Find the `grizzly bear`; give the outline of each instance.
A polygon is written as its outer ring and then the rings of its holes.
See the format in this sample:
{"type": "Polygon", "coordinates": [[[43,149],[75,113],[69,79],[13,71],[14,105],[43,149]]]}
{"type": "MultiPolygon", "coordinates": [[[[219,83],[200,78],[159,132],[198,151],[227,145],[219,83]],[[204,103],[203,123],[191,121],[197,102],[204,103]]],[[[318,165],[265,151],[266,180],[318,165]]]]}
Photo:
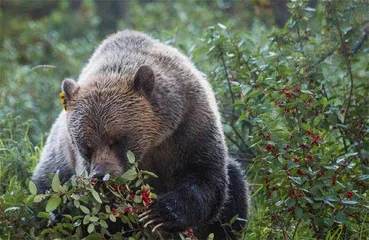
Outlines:
{"type": "MultiPolygon", "coordinates": [[[[159,226],[163,231],[176,232],[191,228],[199,239],[205,239],[210,233],[214,233],[215,239],[236,239],[230,228],[221,225],[227,223],[236,215],[240,218],[247,218],[248,205],[247,184],[240,168],[236,162],[229,157],[214,94],[207,80],[184,55],[174,48],[158,42],[140,32],[126,30],[109,36],[95,51],[76,82],[70,78],[62,82],[66,111],[62,111],[53,126],[32,178],[41,192],[51,187],[50,175],[58,171],[62,181],[68,180],[79,169],[86,168],[90,176],[101,177],[109,170],[118,175],[127,170],[126,152],[130,150],[134,153],[141,169],[156,173],[160,177],[150,182],[158,198],[149,206],[150,212],[144,218],[152,227],[159,226]]],[[[232,230],[239,230],[244,226],[240,220],[232,224],[232,230]]]]}

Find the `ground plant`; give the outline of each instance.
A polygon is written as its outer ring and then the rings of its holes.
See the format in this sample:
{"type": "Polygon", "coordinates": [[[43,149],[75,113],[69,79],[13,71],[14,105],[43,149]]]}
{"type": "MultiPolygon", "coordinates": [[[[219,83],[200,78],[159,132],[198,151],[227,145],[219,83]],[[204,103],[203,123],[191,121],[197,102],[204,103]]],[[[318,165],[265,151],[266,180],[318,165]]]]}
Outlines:
{"type": "MultiPolygon", "coordinates": [[[[218,1],[214,3],[190,2],[199,6],[195,11],[191,5],[179,1],[174,3],[154,2],[142,4],[133,0],[128,15],[115,26],[119,29],[130,27],[150,33],[159,39],[180,49],[205,73],[213,87],[222,116],[224,131],[231,155],[243,165],[249,182],[251,207],[246,229],[237,235],[242,239],[367,239],[369,229],[369,3],[364,0],[352,0],[313,1],[293,0],[286,4],[290,17],[282,27],[277,27],[256,14],[256,21],[250,21],[259,8],[270,12],[271,1],[255,0],[253,7],[242,13],[236,10],[240,3],[218,1]],[[158,23],[166,31],[158,31],[158,23]],[[148,16],[142,24],[142,15],[148,16]]],[[[127,152],[132,168],[117,179],[107,174],[101,181],[87,176],[75,176],[66,183],[60,183],[58,173],[54,176],[50,191],[37,195],[37,188],[29,179],[39,157],[48,130],[62,107],[58,102],[61,80],[66,77],[76,77],[93,49],[104,36],[100,35],[98,11],[95,1],[81,1],[78,11],[72,9],[72,2],[68,1],[52,4],[46,9],[52,9],[40,18],[34,18],[30,9],[28,18],[11,15],[11,3],[0,9],[0,17],[8,23],[6,27],[1,23],[0,87],[0,239],[123,239],[171,239],[197,239],[190,229],[172,236],[146,227],[137,219],[156,198],[155,191],[146,182],[147,178],[156,178],[156,174],[139,170],[131,152],[127,152]]]]}

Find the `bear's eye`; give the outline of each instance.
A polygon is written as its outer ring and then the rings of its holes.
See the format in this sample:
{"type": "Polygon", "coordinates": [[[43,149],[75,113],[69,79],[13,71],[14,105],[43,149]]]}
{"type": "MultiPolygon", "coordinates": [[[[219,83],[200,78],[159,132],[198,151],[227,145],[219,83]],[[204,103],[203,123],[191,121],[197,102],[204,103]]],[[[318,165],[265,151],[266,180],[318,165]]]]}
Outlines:
{"type": "Polygon", "coordinates": [[[128,140],[127,136],[123,135],[119,137],[118,137],[115,142],[114,142],[109,146],[113,147],[117,147],[122,146],[120,147],[127,145],[127,140],[128,140]]]}

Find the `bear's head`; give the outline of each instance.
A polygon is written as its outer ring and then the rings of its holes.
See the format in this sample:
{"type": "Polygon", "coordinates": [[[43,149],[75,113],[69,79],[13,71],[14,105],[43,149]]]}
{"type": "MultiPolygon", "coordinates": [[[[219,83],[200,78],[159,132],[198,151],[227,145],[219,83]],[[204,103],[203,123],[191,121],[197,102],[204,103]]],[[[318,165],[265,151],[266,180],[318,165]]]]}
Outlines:
{"type": "Polygon", "coordinates": [[[80,154],[87,164],[89,172],[91,176],[100,177],[110,171],[117,175],[122,173],[126,170],[126,152],[129,150],[133,152],[138,160],[148,149],[158,143],[162,138],[160,133],[163,129],[162,127],[164,120],[156,112],[150,99],[155,87],[155,76],[153,70],[148,66],[141,66],[134,75],[128,76],[116,73],[104,74],[95,76],[86,83],[80,85],[72,79],[67,79],[62,82],[62,90],[64,93],[68,129],[70,138],[75,148],[80,154]]]}

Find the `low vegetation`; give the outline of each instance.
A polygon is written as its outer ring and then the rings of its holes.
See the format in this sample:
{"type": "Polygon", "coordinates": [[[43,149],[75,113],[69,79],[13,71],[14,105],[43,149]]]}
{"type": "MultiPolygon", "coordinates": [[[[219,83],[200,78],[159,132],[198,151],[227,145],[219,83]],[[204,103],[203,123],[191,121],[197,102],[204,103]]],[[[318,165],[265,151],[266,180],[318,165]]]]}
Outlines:
{"type": "MultiPolygon", "coordinates": [[[[251,214],[247,228],[239,235],[241,239],[366,239],[369,232],[369,64],[368,52],[369,18],[367,12],[369,6],[366,1],[321,1],[315,6],[308,5],[307,1],[297,0],[287,3],[291,16],[283,28],[277,28],[259,18],[247,27],[243,22],[253,16],[248,10],[231,18],[217,7],[201,4],[193,11],[191,4],[177,2],[172,4],[148,3],[141,7],[134,1],[130,8],[131,19],[119,22],[118,27],[131,27],[151,33],[158,38],[181,49],[207,75],[214,89],[223,118],[224,130],[231,153],[244,165],[251,189],[251,214]],[[149,21],[142,22],[137,16],[147,15],[149,21]],[[160,32],[156,26],[160,23],[167,31],[160,32]],[[174,15],[175,24],[167,19],[174,15]]],[[[0,151],[0,237],[4,239],[66,238],[75,239],[98,239],[109,234],[119,239],[124,232],[114,233],[114,222],[122,221],[132,240],[146,236],[166,239],[168,235],[142,227],[137,216],[145,211],[149,203],[155,199],[154,190],[145,184],[145,177],[155,177],[153,173],[143,172],[135,167],[134,157],[130,155],[133,168],[118,179],[107,178],[96,182],[83,176],[76,176],[67,185],[61,185],[56,174],[53,181],[52,191],[46,194],[36,194],[37,190],[30,180],[30,175],[38,160],[45,136],[61,107],[57,98],[62,78],[77,75],[93,49],[103,37],[99,33],[94,1],[82,1],[79,12],[72,12],[69,3],[63,1],[50,13],[39,19],[13,17],[1,8],[1,17],[9,23],[1,34],[0,151]]],[[[175,238],[194,238],[190,229],[175,238]]]]}

